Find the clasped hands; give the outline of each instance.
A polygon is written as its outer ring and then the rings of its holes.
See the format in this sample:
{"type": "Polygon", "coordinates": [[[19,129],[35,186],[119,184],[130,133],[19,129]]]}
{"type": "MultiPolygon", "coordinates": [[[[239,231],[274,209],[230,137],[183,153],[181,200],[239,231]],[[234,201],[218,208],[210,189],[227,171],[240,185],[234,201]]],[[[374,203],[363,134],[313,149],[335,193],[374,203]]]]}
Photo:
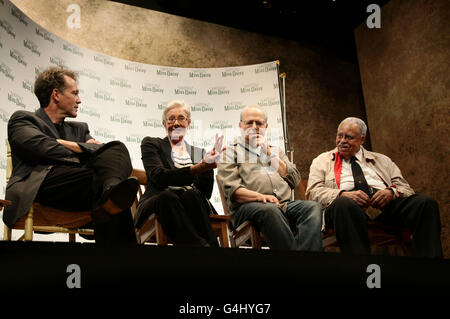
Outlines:
{"type": "Polygon", "coordinates": [[[393,192],[389,189],[384,189],[378,191],[370,198],[366,193],[361,190],[351,191],[346,191],[342,192],[340,196],[348,197],[352,199],[360,206],[364,208],[372,207],[377,209],[381,209],[391,202],[394,198],[393,192]]]}

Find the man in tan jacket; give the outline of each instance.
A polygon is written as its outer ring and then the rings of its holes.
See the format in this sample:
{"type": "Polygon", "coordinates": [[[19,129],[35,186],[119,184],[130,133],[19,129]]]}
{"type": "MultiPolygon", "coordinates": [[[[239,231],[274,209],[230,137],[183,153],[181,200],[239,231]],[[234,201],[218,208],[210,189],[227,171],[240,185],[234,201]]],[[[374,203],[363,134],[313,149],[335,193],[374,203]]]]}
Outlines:
{"type": "Polygon", "coordinates": [[[271,249],[322,251],[322,241],[320,229],[321,225],[321,211],[320,206],[317,202],[311,201],[291,200],[291,191],[300,183],[300,174],[294,164],[290,162],[284,152],[277,148],[268,144],[264,136],[268,125],[267,116],[262,108],[258,106],[250,106],[243,109],[239,125],[242,135],[231,144],[224,153],[224,158],[218,165],[218,176],[222,183],[224,192],[235,226],[238,226],[246,220],[251,220],[257,229],[262,232],[267,243],[271,249]],[[295,237],[290,228],[289,219],[295,224],[296,232],[295,237]]]}
{"type": "Polygon", "coordinates": [[[428,257],[442,257],[442,250],[440,236],[441,225],[438,205],[435,200],[427,196],[416,194],[403,177],[399,168],[390,158],[384,155],[366,150],[362,145],[365,141],[367,126],[361,119],[349,117],[342,121],[337,130],[335,149],[321,154],[312,161],[306,194],[309,199],[317,201],[321,204],[324,211],[325,228],[331,228],[335,230],[337,241],[343,253],[370,253],[370,247],[367,230],[367,219],[372,219],[389,224],[405,226],[411,229],[413,236],[413,247],[415,256],[428,257]]]}

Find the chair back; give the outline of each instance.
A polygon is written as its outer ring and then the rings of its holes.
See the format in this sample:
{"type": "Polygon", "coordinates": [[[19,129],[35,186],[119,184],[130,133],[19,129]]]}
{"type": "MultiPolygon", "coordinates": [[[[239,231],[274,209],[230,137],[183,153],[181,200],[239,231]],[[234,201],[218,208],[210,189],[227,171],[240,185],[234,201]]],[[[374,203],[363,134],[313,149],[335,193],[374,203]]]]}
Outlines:
{"type": "Polygon", "coordinates": [[[307,200],[306,195],[306,187],[308,182],[309,181],[305,179],[301,179],[299,185],[297,186],[299,191],[299,196],[301,200],[307,200]]]}
{"type": "Polygon", "coordinates": [[[131,208],[133,219],[136,217],[136,212],[138,203],[140,198],[143,194],[144,193],[148,183],[148,178],[146,174],[145,170],[133,168],[131,175],[132,176],[137,178],[139,182],[140,186],[138,190],[138,192],[134,202],[131,208]]]}
{"type": "Polygon", "coordinates": [[[13,169],[12,162],[12,158],[10,145],[8,140],[6,143],[7,145],[7,154],[6,171],[6,184],[8,184],[10,178],[12,173],[12,167],[13,169]]]}
{"type": "Polygon", "coordinates": [[[227,201],[223,191],[223,186],[221,181],[218,175],[216,175],[216,183],[217,183],[220,196],[223,209],[224,215],[228,216],[230,215],[229,210],[227,205],[227,201]]]}

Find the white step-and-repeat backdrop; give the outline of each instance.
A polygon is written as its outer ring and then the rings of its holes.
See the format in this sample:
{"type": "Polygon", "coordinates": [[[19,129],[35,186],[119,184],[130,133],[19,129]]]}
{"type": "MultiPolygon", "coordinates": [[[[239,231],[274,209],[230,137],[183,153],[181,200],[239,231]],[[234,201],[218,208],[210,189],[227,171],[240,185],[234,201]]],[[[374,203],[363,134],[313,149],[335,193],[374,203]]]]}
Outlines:
{"type": "MultiPolygon", "coordinates": [[[[76,120],[88,122],[92,137],[104,142],[119,140],[126,144],[131,154],[133,167],[142,168],[140,144],[144,136],[154,136],[165,137],[165,132],[161,117],[164,106],[172,100],[183,100],[190,105],[192,116],[192,123],[186,139],[194,145],[202,147],[208,150],[213,147],[215,133],[222,133],[227,144],[240,133],[238,126],[240,112],[245,106],[257,104],[265,108],[269,118],[268,138],[271,144],[284,148],[283,123],[282,118],[278,69],[276,61],[254,65],[219,68],[182,68],[144,64],[112,57],[72,44],[42,28],[31,20],[8,0],[1,0],[0,5],[0,136],[0,198],[4,198],[6,183],[6,157],[7,123],[12,113],[17,110],[35,111],[40,105],[33,92],[34,81],[37,73],[50,66],[58,65],[78,71],[80,95],[82,102],[76,120]]],[[[223,211],[218,192],[215,187],[211,201],[219,213],[223,211]]]]}

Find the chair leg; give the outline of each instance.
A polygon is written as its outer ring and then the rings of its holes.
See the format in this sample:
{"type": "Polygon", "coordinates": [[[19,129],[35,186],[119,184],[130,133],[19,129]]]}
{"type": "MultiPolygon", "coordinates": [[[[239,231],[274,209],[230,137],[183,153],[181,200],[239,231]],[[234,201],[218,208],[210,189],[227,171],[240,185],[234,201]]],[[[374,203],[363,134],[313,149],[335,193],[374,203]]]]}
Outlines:
{"type": "Polygon", "coordinates": [[[233,248],[236,248],[236,242],[234,236],[234,232],[230,232],[229,237],[230,246],[233,248]]]}
{"type": "Polygon", "coordinates": [[[7,241],[11,241],[12,239],[12,229],[10,228],[6,225],[4,225],[4,240],[7,241]]]}
{"type": "Polygon", "coordinates": [[[228,228],[226,223],[221,223],[221,228],[219,237],[220,245],[221,247],[228,248],[230,247],[228,239],[228,228]]]}
{"type": "Polygon", "coordinates": [[[162,231],[162,227],[158,220],[158,218],[157,217],[155,221],[156,233],[156,239],[157,245],[167,245],[168,241],[168,239],[163,230],[162,231]]]}
{"type": "Polygon", "coordinates": [[[262,245],[260,236],[258,232],[256,231],[254,227],[252,227],[251,230],[251,237],[250,237],[252,248],[256,249],[260,249],[262,245]]]}
{"type": "Polygon", "coordinates": [[[34,207],[32,206],[29,211],[25,220],[24,239],[26,241],[32,241],[33,239],[33,221],[34,207]]]}

